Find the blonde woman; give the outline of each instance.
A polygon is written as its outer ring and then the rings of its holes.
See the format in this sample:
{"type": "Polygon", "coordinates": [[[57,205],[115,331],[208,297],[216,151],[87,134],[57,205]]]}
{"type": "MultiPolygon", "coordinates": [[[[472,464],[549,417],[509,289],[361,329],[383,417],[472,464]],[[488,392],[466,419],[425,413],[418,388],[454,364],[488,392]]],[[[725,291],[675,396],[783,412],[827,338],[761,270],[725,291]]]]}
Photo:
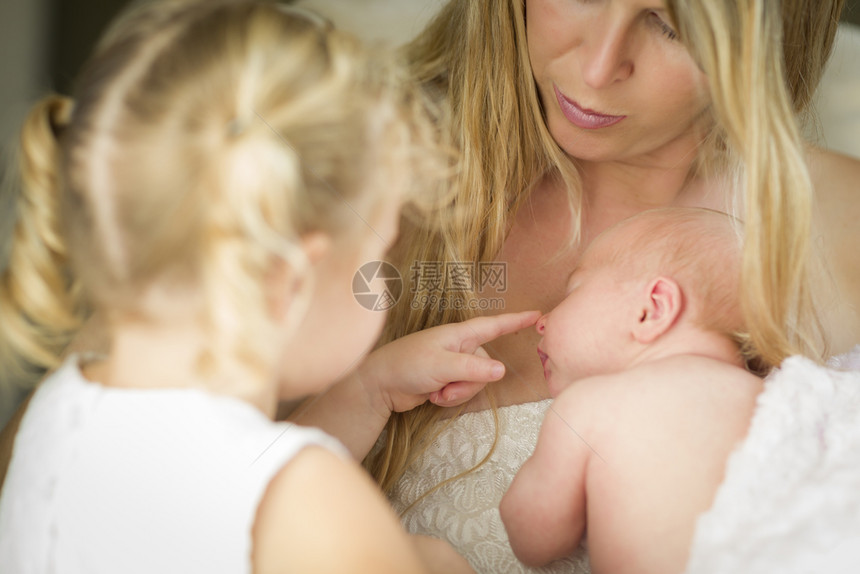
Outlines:
{"type": "Polygon", "coordinates": [[[384,314],[357,306],[350,289],[354,272],[365,261],[378,259],[396,234],[398,213],[408,187],[424,193],[439,162],[418,98],[401,88],[388,68],[374,63],[355,41],[336,32],[316,16],[264,2],[170,0],[136,5],[112,27],[81,75],[75,100],[52,95],[33,107],[22,133],[22,178],[17,233],[1,293],[6,368],[56,352],[86,305],[105,318],[112,345],[109,356],[72,355],[35,391],[21,425],[0,504],[0,571],[20,574],[48,572],[381,572],[472,571],[444,542],[407,537],[371,481],[337,441],[319,431],[271,421],[279,401],[320,391],[364,354],[381,329],[384,314]]]}
{"type": "MultiPolygon", "coordinates": [[[[443,106],[442,121],[463,155],[452,212],[442,229],[404,228],[396,252],[405,277],[421,279],[422,266],[499,263],[506,269],[506,286],[490,293],[451,289],[434,299],[427,285],[413,284],[417,292],[391,312],[383,340],[395,340],[371,355],[360,370],[296,416],[301,420],[316,421],[344,440],[356,457],[364,459],[411,531],[437,534],[451,541],[479,572],[528,572],[512,555],[496,508],[512,476],[532,451],[549,397],[536,353],[537,335],[532,329],[485,343],[488,333],[474,334],[464,320],[500,297],[504,311],[553,308],[563,298],[565,278],[584,247],[601,231],[628,216],[655,206],[697,206],[728,212],[745,221],[741,305],[750,333],[745,348],[768,366],[796,353],[820,360],[860,342],[860,225],[860,161],[816,148],[803,140],[800,126],[815,124],[809,105],[830,52],[842,4],[842,0],[604,0],[452,0],[407,50],[414,75],[443,106]],[[405,389],[454,380],[438,394],[408,393],[405,389]],[[469,400],[486,382],[498,379],[502,378],[469,400]]],[[[588,571],[582,552],[546,571],[588,571]]]]}
{"type": "MultiPolygon", "coordinates": [[[[860,338],[860,272],[854,248],[859,242],[858,162],[803,143],[798,126],[810,116],[809,104],[831,48],[842,1],[676,0],[647,2],[640,0],[454,0],[409,48],[414,74],[443,106],[440,120],[464,155],[455,186],[457,201],[443,230],[403,228],[397,254],[406,278],[423,264],[498,263],[506,265],[506,288],[486,295],[465,290],[445,292],[445,305],[421,305],[436,293],[411,293],[390,316],[383,340],[396,340],[370,355],[359,371],[297,414],[296,419],[317,422],[343,440],[355,457],[363,458],[377,445],[367,462],[413,532],[432,532],[451,541],[480,571],[527,572],[513,557],[498,515],[498,504],[513,475],[533,449],[548,397],[536,352],[537,336],[530,330],[492,340],[506,331],[480,317],[461,323],[487,300],[501,299],[505,311],[552,308],[562,299],[564,279],[584,246],[604,228],[645,208],[672,205],[704,206],[731,212],[745,220],[747,232],[743,275],[745,316],[751,330],[750,346],[774,362],[799,351],[820,359],[828,338],[831,353],[846,350],[860,338]],[[470,399],[487,381],[499,379],[489,391],[470,399]],[[437,408],[465,403],[463,410],[437,408]]],[[[551,571],[588,571],[581,555],[551,571]]]]}

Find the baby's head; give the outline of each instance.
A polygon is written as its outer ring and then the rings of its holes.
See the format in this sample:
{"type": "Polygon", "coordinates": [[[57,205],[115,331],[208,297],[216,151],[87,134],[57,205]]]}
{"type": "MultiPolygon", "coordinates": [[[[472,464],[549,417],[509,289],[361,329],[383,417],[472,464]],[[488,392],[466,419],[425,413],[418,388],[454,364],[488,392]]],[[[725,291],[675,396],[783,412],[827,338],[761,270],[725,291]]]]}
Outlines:
{"type": "Polygon", "coordinates": [[[743,324],[739,302],[741,240],[733,218],[711,210],[688,208],[667,208],[644,212],[623,221],[599,235],[583,253],[569,280],[566,297],[558,306],[538,321],[537,330],[544,337],[538,348],[551,392],[555,395],[566,385],[579,378],[620,371],[671,348],[683,353],[685,337],[694,331],[712,333],[736,341],[742,340],[743,324]]]}
{"type": "Polygon", "coordinates": [[[74,100],[51,100],[44,131],[55,146],[61,164],[57,179],[74,275],[81,280],[88,302],[115,321],[197,320],[211,336],[200,365],[214,365],[225,355],[237,357],[255,369],[269,371],[277,360],[305,360],[305,349],[284,353],[286,331],[302,333],[291,341],[317,351],[328,343],[329,358],[305,364],[299,381],[307,384],[340,374],[377,336],[384,314],[363,309],[352,297],[352,276],[362,263],[380,259],[397,234],[398,212],[407,192],[428,191],[434,179],[427,170],[440,164],[430,125],[415,94],[402,84],[393,68],[315,15],[271,2],[224,0],[161,0],[133,6],[107,33],[80,77],[74,100]]]}

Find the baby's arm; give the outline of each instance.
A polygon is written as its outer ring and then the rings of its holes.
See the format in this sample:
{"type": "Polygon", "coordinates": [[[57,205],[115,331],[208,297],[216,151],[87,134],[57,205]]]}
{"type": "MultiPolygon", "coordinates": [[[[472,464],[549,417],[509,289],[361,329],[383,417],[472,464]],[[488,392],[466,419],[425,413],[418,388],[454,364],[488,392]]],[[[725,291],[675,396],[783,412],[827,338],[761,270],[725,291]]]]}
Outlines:
{"type": "Polygon", "coordinates": [[[318,447],[308,447],[280,471],[270,484],[258,508],[253,534],[253,573],[262,574],[287,572],[397,574],[444,572],[465,573],[473,572],[468,563],[444,542],[409,536],[403,531],[394,514],[366,474],[356,465],[318,447]]]}
{"type": "Polygon", "coordinates": [[[546,414],[535,451],[516,475],[500,506],[501,516],[507,531],[512,549],[521,562],[530,566],[540,566],[573,553],[579,544],[586,527],[586,494],[585,485],[586,471],[591,451],[580,435],[586,423],[579,407],[582,398],[573,396],[574,385],[558,397],[546,414]]]}

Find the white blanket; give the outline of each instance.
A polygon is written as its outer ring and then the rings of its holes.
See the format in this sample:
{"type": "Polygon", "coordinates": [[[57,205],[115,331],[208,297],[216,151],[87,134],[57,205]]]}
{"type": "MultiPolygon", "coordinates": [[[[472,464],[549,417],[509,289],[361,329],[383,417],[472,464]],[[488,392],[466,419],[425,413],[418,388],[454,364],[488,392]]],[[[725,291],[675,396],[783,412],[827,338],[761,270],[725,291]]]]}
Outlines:
{"type": "Polygon", "coordinates": [[[724,482],[718,492],[712,509],[699,519],[687,574],[736,573],[860,573],[860,345],[852,353],[835,359],[825,369],[799,356],[786,360],[781,368],[768,377],[746,440],[730,458],[724,482]]]}

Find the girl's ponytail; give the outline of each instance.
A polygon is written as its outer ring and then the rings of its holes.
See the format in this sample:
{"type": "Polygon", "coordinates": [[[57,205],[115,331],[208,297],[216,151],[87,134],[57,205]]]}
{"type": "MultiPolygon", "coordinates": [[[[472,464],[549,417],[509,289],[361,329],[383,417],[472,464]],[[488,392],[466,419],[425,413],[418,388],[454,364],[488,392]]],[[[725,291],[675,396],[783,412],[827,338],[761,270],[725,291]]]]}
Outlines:
{"type": "Polygon", "coordinates": [[[60,153],[59,138],[70,117],[73,105],[70,99],[55,94],[43,99],[32,108],[21,130],[16,177],[7,178],[10,184],[3,192],[15,195],[14,207],[16,218],[8,252],[8,264],[0,276],[0,401],[0,411],[7,411],[14,406],[16,396],[28,392],[45,371],[56,366],[63,350],[80,324],[83,306],[76,283],[67,264],[67,247],[61,231],[60,196],[60,153]]]}

